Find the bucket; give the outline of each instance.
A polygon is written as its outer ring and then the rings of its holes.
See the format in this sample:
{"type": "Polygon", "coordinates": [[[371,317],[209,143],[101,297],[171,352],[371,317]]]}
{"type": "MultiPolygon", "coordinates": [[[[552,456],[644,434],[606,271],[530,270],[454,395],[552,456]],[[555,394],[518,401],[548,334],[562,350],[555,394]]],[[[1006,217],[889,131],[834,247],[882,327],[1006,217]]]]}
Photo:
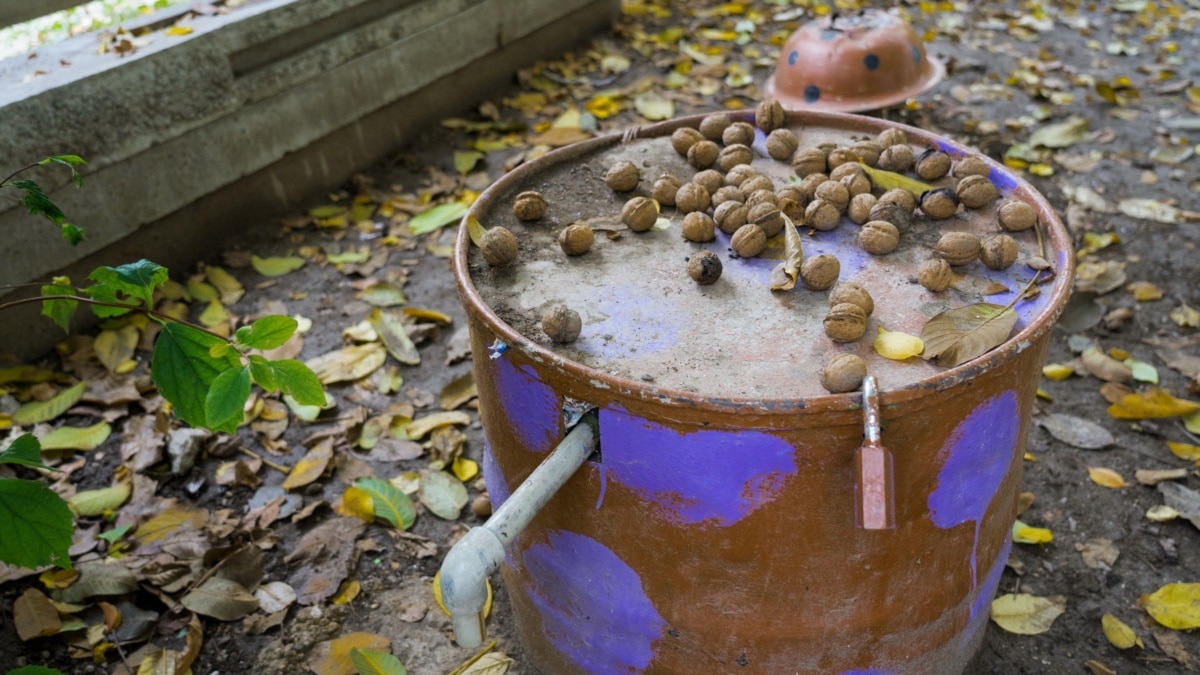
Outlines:
{"type": "MultiPolygon", "coordinates": [[[[1023,251],[1018,265],[998,273],[976,262],[955,290],[932,294],[915,283],[915,270],[941,229],[997,232],[995,204],[946,221],[914,225],[909,244],[886,256],[869,256],[853,244],[858,227],[845,220],[834,232],[804,232],[805,256],[835,251],[841,259],[841,280],[861,283],[876,299],[866,338],[841,346],[823,335],[827,292],[768,290],[773,259],[731,257],[727,235],[708,245],[682,241],[678,215],[665,207],[666,229],[608,236],[627,197],[648,192],[660,172],[688,179],[696,172],[673,150],[668,136],[680,126],[699,127],[699,115],[568,146],[520,167],[484,192],[470,211],[485,227],[504,226],[515,232],[521,248],[512,266],[490,268],[462,228],[455,256],[456,281],[468,315],[481,415],[485,429],[484,474],[493,502],[499,505],[536,469],[583,411],[595,410],[599,448],[504,551],[503,575],[527,659],[543,673],[739,673],[924,674],[961,672],[979,647],[1010,547],[1030,415],[1052,326],[1069,294],[1073,265],[1069,237],[1048,204],[1032,187],[986,157],[991,180],[1005,195],[1036,207],[1042,229],[1013,233],[1023,251]],[[917,358],[898,363],[875,355],[871,345],[878,326],[919,335],[924,320],[945,309],[985,300],[1004,306],[1035,273],[1023,264],[1039,253],[1054,270],[1035,298],[1015,302],[1018,321],[1007,341],[983,355],[949,370],[917,358]],[[819,385],[819,371],[829,356],[841,351],[862,355],[880,388],[881,440],[893,457],[890,527],[872,530],[861,526],[858,451],[864,442],[863,396],[857,393],[830,395],[819,385]],[[584,328],[577,342],[554,345],[538,327],[543,310],[561,302],[580,312],[584,328]],[[698,287],[685,272],[685,259],[702,248],[722,257],[725,271],[716,284],[698,287]],[[571,222],[592,223],[597,240],[587,255],[566,257],[555,236],[571,222]],[[605,170],[621,158],[633,161],[643,178],[633,193],[616,194],[604,184],[605,170]],[[538,222],[517,221],[512,206],[517,193],[540,190],[550,207],[538,222]]],[[[831,113],[789,113],[785,123],[806,144],[862,140],[889,128],[904,129],[913,148],[936,147],[957,158],[975,153],[946,139],[881,120],[831,113]]],[[[753,166],[783,185],[792,167],[767,157],[759,131],[753,166]]],[[[753,114],[733,113],[733,120],[753,122],[753,114]]]]}

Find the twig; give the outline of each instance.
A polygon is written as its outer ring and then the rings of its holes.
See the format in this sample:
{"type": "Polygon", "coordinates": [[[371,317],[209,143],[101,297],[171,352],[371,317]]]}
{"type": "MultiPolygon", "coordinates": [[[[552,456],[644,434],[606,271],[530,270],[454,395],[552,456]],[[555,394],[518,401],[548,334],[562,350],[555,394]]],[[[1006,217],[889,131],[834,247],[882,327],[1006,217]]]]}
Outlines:
{"type": "Polygon", "coordinates": [[[447,675],[459,675],[479,660],[485,655],[495,648],[497,640],[493,639],[480,651],[447,675]]]}
{"type": "Polygon", "coordinates": [[[1040,226],[1040,222],[1035,221],[1034,227],[1039,249],[1039,256],[1045,259],[1045,244],[1040,226]]]}
{"type": "Polygon", "coordinates": [[[121,660],[124,665],[129,672],[137,672],[129,662],[126,654],[125,653],[118,640],[113,637],[114,633],[115,632],[106,630],[106,637],[111,638],[112,643],[116,649],[121,660]]]}
{"type": "Polygon", "coordinates": [[[244,454],[257,459],[265,465],[278,471],[286,475],[290,473],[290,469],[280,464],[270,461],[248,449],[243,447],[238,447],[238,451],[244,454]]]}
{"type": "Polygon", "coordinates": [[[33,163],[15,171],[0,182],[0,186],[5,186],[14,178],[18,175],[24,172],[35,168],[41,164],[39,163],[33,163]]]}
{"type": "Polygon", "coordinates": [[[171,322],[181,324],[215,337],[224,342],[230,342],[229,338],[199,325],[163,314],[140,305],[131,305],[113,302],[100,301],[83,296],[71,295],[48,295],[20,299],[0,304],[0,311],[20,305],[51,300],[70,300],[92,305],[111,307],[140,312],[163,323],[171,322]]]}

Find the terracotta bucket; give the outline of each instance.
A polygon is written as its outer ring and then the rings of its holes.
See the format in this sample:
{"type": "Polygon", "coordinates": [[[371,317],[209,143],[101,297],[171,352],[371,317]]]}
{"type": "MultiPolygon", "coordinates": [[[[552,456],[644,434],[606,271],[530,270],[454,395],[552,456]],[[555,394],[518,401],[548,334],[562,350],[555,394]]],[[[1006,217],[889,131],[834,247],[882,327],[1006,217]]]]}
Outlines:
{"type": "MultiPolygon", "coordinates": [[[[821,326],[827,295],[802,289],[772,294],[765,281],[776,260],[730,258],[726,235],[706,246],[682,241],[676,213],[668,229],[609,238],[604,225],[630,194],[614,194],[603,182],[604,169],[618,159],[632,159],[643,174],[635,194],[646,194],[657,173],[669,171],[686,180],[695,172],[671,148],[668,135],[679,126],[698,126],[701,116],[641,128],[636,138],[603,137],[555,151],[506,175],[482,195],[470,212],[486,227],[508,226],[522,244],[516,264],[497,270],[484,264],[462,228],[455,257],[456,280],[468,314],[485,436],[484,474],[494,503],[500,504],[544,459],[582,410],[596,409],[600,448],[507,549],[503,574],[528,659],[543,673],[961,673],[980,643],[1011,544],[1027,431],[1051,328],[1069,295],[1072,261],[1070,239],[1046,201],[1027,184],[990,160],[992,182],[1005,194],[1036,206],[1043,233],[1017,232],[1023,259],[1006,272],[971,268],[965,279],[976,277],[1007,285],[1009,293],[977,298],[978,288],[932,295],[914,283],[915,265],[929,253],[919,245],[943,229],[998,228],[988,208],[912,232],[910,247],[879,259],[853,250],[856,226],[845,220],[836,232],[805,233],[806,254],[840,251],[843,281],[862,283],[876,298],[867,338],[843,347],[825,339],[821,326]],[[1006,305],[1034,273],[1022,262],[1040,253],[1056,273],[1036,298],[1017,302],[1018,324],[1004,345],[953,369],[914,359],[899,364],[875,356],[870,343],[879,325],[916,334],[934,312],[980,300],[1006,305]],[[864,442],[861,394],[828,395],[816,381],[825,357],[839,351],[860,353],[878,380],[883,443],[894,457],[894,528],[865,530],[856,519],[857,451],[864,442]],[[543,307],[563,301],[583,315],[583,334],[573,345],[553,346],[536,325],[543,307]],[[558,229],[587,218],[597,230],[596,246],[585,256],[566,258],[554,242],[558,229]],[[696,286],[683,271],[685,258],[702,247],[721,254],[725,275],[711,287],[696,286]],[[543,220],[522,224],[511,212],[516,194],[539,189],[551,206],[543,220]]],[[[832,113],[797,113],[787,119],[803,142],[861,139],[898,124],[832,113]]],[[[972,151],[916,129],[902,126],[914,147],[934,146],[960,157],[972,151]]],[[[784,183],[791,168],[757,152],[753,165],[784,183]]]]}

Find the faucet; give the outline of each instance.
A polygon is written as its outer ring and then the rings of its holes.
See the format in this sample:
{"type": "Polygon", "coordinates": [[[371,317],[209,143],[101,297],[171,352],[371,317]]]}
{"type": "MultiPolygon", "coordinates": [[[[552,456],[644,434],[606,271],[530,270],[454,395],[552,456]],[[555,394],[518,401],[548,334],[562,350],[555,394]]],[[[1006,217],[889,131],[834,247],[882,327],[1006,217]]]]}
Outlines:
{"type": "Polygon", "coordinates": [[[585,416],[563,439],[548,456],[493,514],[483,526],[472,528],[446,555],[440,571],[441,595],[446,608],[450,613],[455,640],[462,648],[475,648],[482,644],[485,633],[483,611],[487,595],[486,578],[499,567],[505,556],[504,549],[526,526],[593,452],[597,435],[594,414],[585,416]]]}

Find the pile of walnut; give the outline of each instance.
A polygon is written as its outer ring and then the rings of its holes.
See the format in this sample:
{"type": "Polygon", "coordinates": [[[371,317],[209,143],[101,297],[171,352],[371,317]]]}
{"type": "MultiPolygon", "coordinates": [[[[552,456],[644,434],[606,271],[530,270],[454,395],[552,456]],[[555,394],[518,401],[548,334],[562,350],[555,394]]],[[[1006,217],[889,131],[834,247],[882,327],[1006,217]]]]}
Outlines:
{"type": "MultiPolygon", "coordinates": [[[[630,197],[621,210],[621,221],[635,234],[653,229],[663,205],[683,213],[682,238],[699,244],[714,241],[717,229],[730,236],[730,251],[737,257],[756,257],[765,250],[768,240],[783,231],[785,214],[796,226],[821,231],[833,231],[846,218],[860,227],[857,239],[860,248],[877,257],[892,253],[919,216],[942,221],[953,217],[961,207],[979,209],[1001,197],[989,178],[990,165],[974,156],[954,159],[935,147],[916,153],[902,128],[886,128],[873,140],[862,140],[843,148],[831,143],[801,149],[798,135],[784,127],[786,115],[778,102],[767,100],[756,106],[754,126],[721,112],[704,117],[698,128],[680,127],[669,138],[674,149],[697,171],[688,183],[669,173],[655,178],[649,196],[630,197]],[[958,180],[955,187],[933,189],[918,195],[902,187],[875,194],[863,165],[898,174],[913,173],[923,181],[937,181],[949,175],[958,180]],[[766,148],[770,158],[790,163],[800,181],[780,187],[751,167],[756,128],[766,133],[766,148]]],[[[823,254],[804,259],[798,274],[809,290],[832,290],[824,328],[828,337],[842,344],[862,338],[874,304],[867,290],[854,284],[837,284],[841,266],[836,256],[823,254]]],[[[932,293],[946,291],[953,278],[951,268],[981,260],[989,269],[1005,270],[1016,262],[1018,243],[1006,233],[983,239],[970,232],[946,232],[936,244],[932,257],[918,267],[918,282],[932,293]]],[[[866,371],[862,358],[840,353],[826,365],[822,384],[833,393],[857,390],[866,371]]],[[[486,232],[481,245],[484,257],[491,265],[504,265],[516,258],[516,241],[508,230],[499,226],[486,232]]],[[[1015,233],[1037,225],[1037,212],[1028,203],[1013,199],[999,204],[997,221],[1002,230],[1015,233]]],[[[722,260],[710,251],[701,251],[688,259],[687,272],[701,286],[717,282],[722,274],[722,260]]],[[[644,178],[635,163],[621,160],[608,169],[604,181],[617,194],[635,190],[644,178]]],[[[591,248],[595,237],[587,224],[574,223],[560,231],[559,244],[566,255],[582,255],[591,248]]],[[[541,219],[547,204],[538,192],[522,192],[514,201],[514,215],[524,221],[541,219]]],[[[562,341],[562,331],[546,329],[551,338],[562,341]]]]}

